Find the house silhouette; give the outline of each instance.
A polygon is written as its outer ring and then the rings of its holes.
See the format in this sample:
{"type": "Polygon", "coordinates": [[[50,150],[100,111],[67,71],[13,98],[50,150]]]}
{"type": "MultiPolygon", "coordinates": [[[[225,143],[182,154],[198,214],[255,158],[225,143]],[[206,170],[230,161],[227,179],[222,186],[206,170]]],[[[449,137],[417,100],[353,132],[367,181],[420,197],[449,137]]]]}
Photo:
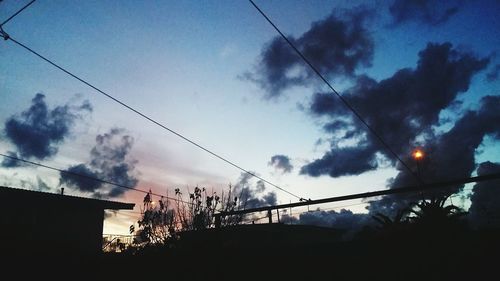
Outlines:
{"type": "Polygon", "coordinates": [[[105,209],[115,210],[126,209],[133,209],[135,204],[124,203],[42,192],[0,186],[0,254],[5,255],[22,257],[31,255],[44,256],[89,256],[100,254],[102,250],[102,237],[104,214],[105,209]]]}

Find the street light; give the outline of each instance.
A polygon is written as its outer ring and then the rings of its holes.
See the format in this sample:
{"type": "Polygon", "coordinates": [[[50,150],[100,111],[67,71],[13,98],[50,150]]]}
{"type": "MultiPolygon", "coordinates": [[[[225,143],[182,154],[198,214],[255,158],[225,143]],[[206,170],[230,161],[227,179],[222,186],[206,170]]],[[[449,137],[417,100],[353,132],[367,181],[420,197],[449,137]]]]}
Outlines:
{"type": "MultiPolygon", "coordinates": [[[[412,156],[416,163],[417,167],[417,174],[420,186],[421,185],[424,184],[423,183],[421,175],[420,166],[420,162],[424,159],[425,155],[423,151],[419,147],[412,152],[412,156]]],[[[422,188],[421,191],[422,199],[424,199],[424,196],[422,188]]]]}
{"type": "Polygon", "coordinates": [[[416,161],[417,167],[417,173],[420,181],[422,181],[421,179],[421,175],[419,162],[421,162],[425,156],[423,151],[421,149],[417,148],[412,153],[412,155],[415,161],[416,161]]]}
{"type": "Polygon", "coordinates": [[[418,161],[424,158],[424,152],[420,149],[415,149],[412,154],[413,158],[417,161],[418,164],[418,161]]]}

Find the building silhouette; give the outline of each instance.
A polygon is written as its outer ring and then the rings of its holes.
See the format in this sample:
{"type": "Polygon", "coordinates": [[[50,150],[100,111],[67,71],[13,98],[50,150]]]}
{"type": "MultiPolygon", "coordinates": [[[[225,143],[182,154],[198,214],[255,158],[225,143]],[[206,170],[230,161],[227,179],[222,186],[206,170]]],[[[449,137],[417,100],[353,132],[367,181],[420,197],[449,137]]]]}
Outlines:
{"type": "Polygon", "coordinates": [[[135,204],[124,203],[41,192],[5,187],[0,187],[0,251],[2,255],[19,256],[37,255],[42,256],[58,255],[63,256],[69,255],[78,256],[99,254],[102,250],[102,235],[104,215],[104,210],[133,209],[135,204]]]}

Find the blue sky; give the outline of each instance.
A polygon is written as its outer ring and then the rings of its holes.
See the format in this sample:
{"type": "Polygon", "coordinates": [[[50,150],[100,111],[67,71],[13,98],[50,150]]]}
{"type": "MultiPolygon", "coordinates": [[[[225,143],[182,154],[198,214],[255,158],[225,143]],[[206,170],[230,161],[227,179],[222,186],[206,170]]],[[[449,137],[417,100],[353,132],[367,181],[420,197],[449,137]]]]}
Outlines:
{"type": "MultiPolygon", "coordinates": [[[[110,94],[193,140],[278,185],[305,198],[320,198],[386,188],[387,180],[399,174],[390,161],[370,171],[340,177],[299,175],[302,166],[322,157],[332,144],[328,141],[315,145],[318,139],[327,140],[333,136],[321,128],[330,116],[314,117],[306,110],[314,93],[326,91],[326,87],[317,80],[285,89],[277,99],[267,99],[265,89],[254,82],[239,78],[243,73],[255,71],[262,62],[260,58],[268,44],[278,34],[247,1],[87,1],[77,2],[40,0],[3,27],[5,31],[17,40],[46,56],[110,94]],[[267,164],[273,155],[287,155],[294,167],[291,173],[285,173],[267,164]]],[[[77,105],[88,99],[94,109],[74,121],[67,136],[57,144],[58,152],[48,158],[31,160],[62,168],[89,162],[96,136],[105,134],[113,128],[120,128],[135,140],[127,156],[128,161],[136,160],[132,174],[138,180],[137,187],[161,193],[173,192],[174,188],[201,185],[220,188],[237,183],[241,172],[141,118],[8,41],[1,41],[0,46],[0,116],[1,126],[14,115],[28,109],[36,93],[43,93],[49,109],[66,103],[77,105]]],[[[451,1],[459,10],[446,20],[437,24],[429,24],[417,16],[410,16],[403,22],[395,23],[389,9],[392,1],[256,1],[283,32],[297,39],[311,28],[311,23],[322,20],[332,14],[340,17],[352,8],[361,5],[374,12],[364,27],[373,40],[373,56],[370,67],[356,67],[355,75],[365,74],[378,81],[389,78],[401,68],[416,68],[420,52],[431,42],[439,43],[450,42],[457,51],[489,59],[488,65],[473,75],[467,91],[458,94],[456,99],[463,102],[456,111],[447,106],[439,113],[442,118],[449,117],[451,122],[432,125],[435,130],[448,131],[468,108],[477,109],[483,96],[499,94],[500,80],[488,81],[486,77],[500,61],[498,51],[500,22],[498,1],[451,1]]],[[[0,184],[19,186],[26,180],[28,189],[39,178],[56,190],[60,183],[59,174],[39,168],[20,167],[16,168],[0,168],[0,184]]],[[[500,162],[498,140],[488,134],[476,153],[476,164],[486,161],[500,162]]],[[[0,18],[6,18],[24,5],[24,1],[5,1],[0,4],[0,18]]],[[[353,85],[353,77],[328,76],[342,94],[353,85]]],[[[16,145],[11,141],[2,126],[1,152],[16,151],[16,145]]],[[[267,185],[267,191],[276,191],[278,204],[297,200],[267,185]]],[[[127,193],[114,200],[141,202],[141,194],[127,193]]],[[[88,196],[92,195],[69,187],[69,194],[88,196]]],[[[123,231],[117,226],[109,231],[123,231]]]]}

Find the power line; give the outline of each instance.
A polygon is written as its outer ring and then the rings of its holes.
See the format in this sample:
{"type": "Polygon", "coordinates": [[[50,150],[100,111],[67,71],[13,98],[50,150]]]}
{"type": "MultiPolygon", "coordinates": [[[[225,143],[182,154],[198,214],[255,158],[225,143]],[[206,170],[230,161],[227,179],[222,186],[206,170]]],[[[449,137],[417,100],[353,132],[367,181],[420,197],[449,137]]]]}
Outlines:
{"type": "MultiPolygon", "coordinates": [[[[305,213],[313,213],[318,212],[329,211],[343,208],[361,205],[367,205],[373,202],[378,201],[376,200],[372,200],[372,201],[356,203],[351,204],[341,205],[325,208],[319,208],[312,210],[307,209],[301,210],[302,209],[296,210],[295,208],[295,214],[301,215],[305,213]]],[[[251,222],[258,221],[269,218],[269,215],[264,215],[266,216],[245,218],[245,222],[251,222]]],[[[465,196],[462,194],[456,193],[451,195],[445,200],[450,200],[450,204],[453,205],[452,198],[462,198],[465,196]]],[[[458,192],[469,191],[473,190],[473,188],[463,188],[458,192]]],[[[284,213],[285,215],[287,208],[281,208],[276,210],[281,211],[282,211],[283,215],[284,213]]],[[[276,217],[277,215],[278,214],[272,213],[272,217],[276,217]]],[[[414,192],[420,192],[419,190],[415,190],[414,192]]],[[[242,215],[249,215],[247,214],[239,214],[242,215]]]]}
{"type": "Polygon", "coordinates": [[[423,183],[419,176],[414,173],[410,168],[390,147],[383,139],[362,117],[346,99],[336,91],[333,87],[319,71],[302,53],[280,30],[271,20],[252,0],[248,0],[269,23],[301,58],[313,71],[330,89],[344,104],[369,130],[400,163],[416,178],[419,183],[423,183]]]}
{"type": "MultiPolygon", "coordinates": [[[[327,211],[344,208],[353,206],[370,204],[369,203],[371,202],[364,202],[360,203],[356,203],[343,205],[330,207],[326,208],[320,208],[312,210],[305,209],[303,210],[296,210],[294,211],[300,215],[306,213],[311,213],[316,212],[327,211]]],[[[246,222],[253,221],[258,221],[263,219],[268,218],[268,215],[254,218],[250,217],[251,218],[246,218],[246,222]]],[[[282,209],[277,209],[280,211],[284,214],[286,214],[287,207],[282,209]]],[[[277,216],[277,214],[273,213],[272,214],[273,217],[277,216]]],[[[245,214],[243,215],[247,215],[249,214],[245,214]]]]}
{"type": "MultiPolygon", "coordinates": [[[[374,201],[358,203],[357,204],[353,204],[338,206],[327,208],[319,208],[314,210],[308,211],[310,210],[299,211],[299,215],[303,214],[304,213],[318,212],[325,211],[333,210],[341,208],[349,207],[358,205],[369,204],[372,202],[376,201],[375,199],[374,201]]],[[[451,201],[450,204],[453,205],[453,203],[450,199],[459,197],[460,198],[464,196],[462,195],[461,195],[457,193],[457,194],[450,195],[446,200],[446,201],[450,200],[451,201]]],[[[471,190],[469,189],[462,189],[465,190],[471,190]]],[[[259,218],[259,220],[262,219],[262,218],[259,218]]],[[[266,217],[268,216],[264,217],[264,218],[268,218],[266,217]]]]}
{"type": "Polygon", "coordinates": [[[156,125],[164,129],[186,141],[217,158],[246,173],[286,193],[295,197],[300,200],[303,198],[290,192],[263,178],[245,169],[231,161],[206,148],[177,132],[171,129],[150,117],[136,109],[128,105],[103,91],[88,82],[48,59],[32,49],[12,38],[2,28],[2,26],[20,13],[37,0],[33,0],[6,20],[0,25],[0,37],[4,38],[4,40],[10,40],[62,71],[81,82],[100,93],[137,114],[156,125]]]}
{"type": "Polygon", "coordinates": [[[322,211],[327,211],[345,208],[348,207],[356,206],[361,205],[367,205],[371,203],[372,202],[362,202],[360,203],[346,204],[344,205],[334,206],[326,208],[319,208],[311,210],[306,209],[302,210],[296,210],[295,212],[300,214],[304,213],[308,213],[322,211]]]}
{"type": "Polygon", "coordinates": [[[15,13],[11,16],[5,20],[0,24],[0,28],[1,27],[11,20],[25,9],[35,2],[37,0],[33,0],[31,1],[15,13]]]}
{"type": "Polygon", "coordinates": [[[89,179],[103,183],[108,184],[122,188],[139,192],[153,195],[157,196],[171,200],[177,200],[184,203],[191,204],[190,202],[184,201],[178,198],[174,198],[151,192],[124,185],[109,181],[82,174],[69,171],[53,167],[39,163],[19,158],[1,153],[0,152],[0,156],[13,160],[30,164],[57,171],[62,173],[80,177],[89,179]]]}
{"type": "Polygon", "coordinates": [[[440,189],[445,187],[461,185],[468,183],[495,180],[500,179],[500,173],[492,173],[490,174],[458,179],[421,185],[407,186],[382,190],[360,193],[340,196],[306,201],[302,202],[278,205],[258,207],[243,210],[229,211],[219,213],[222,215],[232,215],[258,212],[278,209],[282,209],[303,206],[321,204],[325,203],[342,201],[356,199],[381,196],[397,194],[411,193],[415,192],[440,189]]]}
{"type": "MultiPolygon", "coordinates": [[[[362,205],[367,205],[372,203],[373,202],[377,201],[378,200],[373,200],[371,201],[363,202],[350,204],[334,206],[326,208],[319,208],[311,210],[305,209],[301,210],[300,208],[297,212],[297,209],[296,212],[300,213],[300,214],[309,212],[326,211],[344,208],[347,207],[362,205]]],[[[455,194],[449,196],[449,198],[463,197],[465,195],[460,195],[459,193],[455,193],[455,194]]],[[[464,188],[459,191],[460,192],[473,190],[470,188],[464,188]]],[[[410,192],[408,194],[420,192],[419,190],[414,190],[416,191],[410,192]]],[[[286,209],[280,209],[283,210],[288,210],[286,209]]]]}
{"type": "Polygon", "coordinates": [[[240,170],[292,196],[300,200],[302,197],[290,192],[244,168],[212,151],[179,133],[171,129],[159,122],[150,117],[138,110],[130,106],[125,103],[101,90],[100,89],[74,74],[62,67],[25,45],[19,42],[11,37],[5,33],[3,36],[5,40],[10,40],[43,60],[67,74],[72,77],[119,104],[154,124],[184,140],[191,144],[215,157],[240,170]]]}

